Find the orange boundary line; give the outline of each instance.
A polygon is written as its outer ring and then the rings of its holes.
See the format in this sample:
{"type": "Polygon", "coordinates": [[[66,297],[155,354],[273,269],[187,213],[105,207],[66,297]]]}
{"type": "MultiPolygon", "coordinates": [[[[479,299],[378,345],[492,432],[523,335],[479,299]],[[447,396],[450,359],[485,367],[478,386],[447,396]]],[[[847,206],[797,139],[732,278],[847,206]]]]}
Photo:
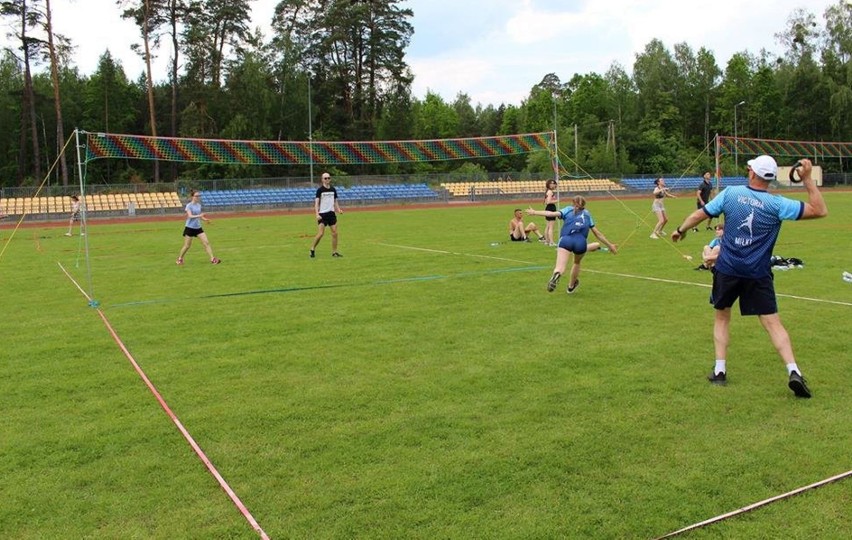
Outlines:
{"type": "MultiPolygon", "coordinates": [[[[265,540],[270,539],[238,496],[221,475],[213,464],[170,408],[155,386],[140,367],[113,328],[101,309],[97,307],[97,312],[114,340],[143,381],[172,421],[206,467],[255,531],[265,540]]],[[[96,307],[96,304],[59,262],[60,268],[89,302],[91,306],[96,307]]]]}

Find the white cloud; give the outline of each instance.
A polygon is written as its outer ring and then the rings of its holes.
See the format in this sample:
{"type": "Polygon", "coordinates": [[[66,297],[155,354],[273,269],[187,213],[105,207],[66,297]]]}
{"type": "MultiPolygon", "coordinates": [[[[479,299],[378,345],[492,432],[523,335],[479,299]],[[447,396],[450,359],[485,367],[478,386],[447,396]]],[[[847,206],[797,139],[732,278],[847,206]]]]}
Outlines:
{"type": "Polygon", "coordinates": [[[521,10],[509,18],[505,26],[507,36],[513,43],[527,45],[545,42],[561,36],[569,35],[568,33],[582,25],[584,20],[581,13],[567,12],[553,12],[534,9],[530,0],[524,0],[521,10]]]}
{"type": "MultiPolygon", "coordinates": [[[[439,92],[446,100],[453,99],[458,92],[463,92],[464,88],[477,87],[481,85],[493,75],[494,63],[484,58],[472,56],[465,58],[432,58],[412,61],[410,64],[418,79],[425,81],[436,81],[451,80],[457,84],[457,92],[451,96],[446,96],[443,92],[439,92]]],[[[432,89],[425,85],[420,93],[425,96],[426,90],[432,89]]]]}
{"type": "MultiPolygon", "coordinates": [[[[777,51],[776,33],[784,31],[787,19],[796,8],[804,8],[816,14],[819,21],[826,7],[837,0],[754,0],[745,3],[738,0],[718,0],[712,3],[686,2],[682,0],[590,0],[572,1],[525,0],[498,5],[488,10],[502,16],[489,32],[473,31],[429,49],[432,62],[448,57],[461,66],[466,63],[491,66],[483,72],[499,74],[499,79],[482,76],[479,85],[464,74],[455,75],[453,70],[430,69],[427,73],[415,68],[414,94],[420,97],[426,87],[449,100],[460,91],[468,93],[474,102],[491,103],[495,95],[508,96],[507,103],[519,104],[544,75],[554,72],[564,83],[576,74],[603,73],[616,61],[630,73],[635,58],[652,39],[659,39],[671,52],[676,43],[687,43],[696,53],[702,46],[711,51],[722,70],[733,54],[745,51],[757,55],[762,49],[777,51]]],[[[436,10],[455,3],[448,0],[408,0],[415,9],[415,36],[409,56],[415,66],[426,60],[420,54],[422,43],[430,41],[432,30],[427,26],[418,26],[417,6],[429,2],[429,9],[436,10]]],[[[488,2],[465,2],[466,9],[475,4],[485,6],[488,2]]]]}

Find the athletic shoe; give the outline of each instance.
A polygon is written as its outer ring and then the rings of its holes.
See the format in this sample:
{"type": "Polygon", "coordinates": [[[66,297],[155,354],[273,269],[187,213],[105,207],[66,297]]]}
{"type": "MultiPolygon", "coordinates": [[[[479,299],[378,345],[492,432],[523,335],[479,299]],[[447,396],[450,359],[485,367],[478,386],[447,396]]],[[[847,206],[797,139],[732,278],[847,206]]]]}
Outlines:
{"type": "Polygon", "coordinates": [[[179,265],[183,265],[184,263],[184,262],[183,258],[179,258],[176,260],[176,264],[179,265]]]}
{"type": "Polygon", "coordinates": [[[547,285],[547,292],[553,292],[555,289],[561,276],[562,275],[558,272],[554,272],[553,276],[552,276],[547,285]]]}
{"type": "Polygon", "coordinates": [[[220,264],[221,262],[221,260],[217,258],[213,257],[210,262],[215,265],[216,264],[220,264]]]}
{"type": "Polygon", "coordinates": [[[65,236],[70,237],[72,236],[72,233],[68,232],[69,233],[65,233],[65,236]]]}
{"type": "Polygon", "coordinates": [[[333,252],[332,255],[332,257],[337,257],[339,258],[343,256],[338,252],[333,252]]]}
{"type": "Polygon", "coordinates": [[[699,232],[699,229],[697,227],[693,227],[692,230],[694,232],[699,232]]]}
{"type": "Polygon", "coordinates": [[[541,237],[537,240],[542,243],[546,243],[546,239],[543,237],[541,237]]]}
{"type": "Polygon", "coordinates": [[[794,393],[796,397],[807,398],[811,398],[811,393],[807,386],[804,378],[797,372],[793,371],[789,376],[788,386],[794,393]]]}
{"type": "Polygon", "coordinates": [[[569,294],[573,294],[575,292],[579,285],[579,280],[578,280],[574,283],[573,287],[569,285],[567,289],[567,293],[569,294]]]}
{"type": "Polygon", "coordinates": [[[706,230],[713,230],[714,228],[713,226],[709,225],[707,227],[706,225],[706,230]]]}
{"type": "Polygon", "coordinates": [[[310,258],[315,258],[315,252],[314,250],[310,250],[310,258]]]}
{"type": "Polygon", "coordinates": [[[708,379],[711,383],[719,385],[725,385],[727,381],[725,372],[715,373],[715,369],[708,377],[708,379]]]}
{"type": "Polygon", "coordinates": [[[649,238],[652,239],[659,239],[659,237],[656,233],[652,233],[649,238]]]}
{"type": "Polygon", "coordinates": [[[702,264],[695,268],[695,270],[699,271],[704,270],[709,270],[709,269],[706,265],[702,264]]]}
{"type": "Polygon", "coordinates": [[[83,231],[82,233],[81,231],[80,236],[84,236],[86,235],[83,231]]]}

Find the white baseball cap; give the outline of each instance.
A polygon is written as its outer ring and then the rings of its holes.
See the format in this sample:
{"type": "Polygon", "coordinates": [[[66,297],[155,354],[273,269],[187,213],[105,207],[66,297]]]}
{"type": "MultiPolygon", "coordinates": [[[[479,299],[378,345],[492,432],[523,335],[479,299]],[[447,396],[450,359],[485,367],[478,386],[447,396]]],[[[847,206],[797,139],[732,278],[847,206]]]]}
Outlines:
{"type": "Polygon", "coordinates": [[[759,177],[764,180],[769,181],[775,180],[777,175],[777,163],[773,157],[766,155],[762,155],[748,161],[748,165],[755,173],[759,177]]]}

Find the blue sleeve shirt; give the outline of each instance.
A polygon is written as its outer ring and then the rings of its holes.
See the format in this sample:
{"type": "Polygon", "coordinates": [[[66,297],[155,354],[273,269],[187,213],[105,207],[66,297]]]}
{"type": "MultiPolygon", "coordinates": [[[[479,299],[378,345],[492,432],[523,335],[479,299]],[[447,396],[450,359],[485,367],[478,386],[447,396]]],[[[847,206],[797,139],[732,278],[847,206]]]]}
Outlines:
{"type": "Polygon", "coordinates": [[[716,271],[739,277],[757,279],[771,275],[771,267],[770,260],[783,220],[799,220],[804,212],[804,203],[784,197],[746,186],[732,186],[726,188],[721,192],[702,209],[709,217],[725,216],[725,227],[721,242],[721,249],[719,257],[715,265],[716,271]]]}
{"type": "Polygon", "coordinates": [[[575,214],[573,206],[569,206],[561,210],[563,225],[560,233],[562,237],[574,235],[580,235],[587,237],[590,229],[596,225],[591,215],[587,210],[583,210],[575,214]]]}

